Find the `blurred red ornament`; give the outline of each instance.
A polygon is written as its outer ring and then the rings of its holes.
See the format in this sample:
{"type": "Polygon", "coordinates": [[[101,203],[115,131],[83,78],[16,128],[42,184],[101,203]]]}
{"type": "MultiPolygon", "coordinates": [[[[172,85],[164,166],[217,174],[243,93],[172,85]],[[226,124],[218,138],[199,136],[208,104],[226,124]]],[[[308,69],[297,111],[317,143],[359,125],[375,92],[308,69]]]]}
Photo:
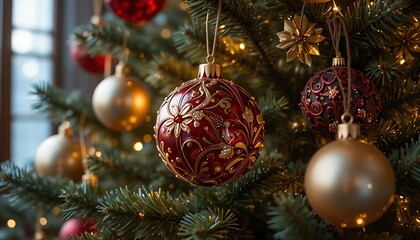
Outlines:
{"type": "Polygon", "coordinates": [[[59,233],[59,239],[61,240],[65,240],[72,237],[74,235],[80,235],[84,232],[87,232],[92,233],[97,231],[92,227],[95,225],[94,220],[88,219],[89,220],[77,218],[72,218],[65,222],[62,226],[59,233]]]}
{"type": "Polygon", "coordinates": [[[134,23],[143,23],[147,22],[153,18],[162,8],[164,4],[164,0],[106,0],[108,7],[119,17],[129,22],[134,23]]]}
{"type": "MultiPolygon", "coordinates": [[[[317,134],[323,137],[334,138],[337,130],[337,126],[340,122],[341,115],[344,113],[344,108],[343,95],[340,86],[340,81],[344,89],[345,94],[347,94],[348,74],[348,66],[332,66],[314,74],[307,83],[301,95],[301,102],[299,105],[303,114],[308,120],[311,129],[317,134]]],[[[351,83],[351,103],[350,112],[354,118],[354,122],[361,124],[361,132],[363,133],[370,129],[376,121],[382,108],[381,98],[376,87],[373,82],[366,77],[363,73],[355,69],[351,69],[352,82],[351,83]]]]}
{"type": "Polygon", "coordinates": [[[91,73],[98,74],[103,74],[104,72],[105,66],[106,56],[103,55],[91,56],[86,53],[86,48],[79,43],[76,42],[70,45],[70,52],[72,57],[78,64],[81,68],[91,73]]]}
{"type": "Polygon", "coordinates": [[[263,146],[264,126],[263,118],[259,108],[253,97],[242,88],[227,80],[221,78],[220,65],[214,64],[201,64],[198,78],[185,82],[166,97],[158,112],[155,128],[155,135],[156,143],[160,156],[170,170],[179,178],[194,185],[209,186],[214,186],[226,184],[237,179],[249,170],[255,162],[263,146]]]}

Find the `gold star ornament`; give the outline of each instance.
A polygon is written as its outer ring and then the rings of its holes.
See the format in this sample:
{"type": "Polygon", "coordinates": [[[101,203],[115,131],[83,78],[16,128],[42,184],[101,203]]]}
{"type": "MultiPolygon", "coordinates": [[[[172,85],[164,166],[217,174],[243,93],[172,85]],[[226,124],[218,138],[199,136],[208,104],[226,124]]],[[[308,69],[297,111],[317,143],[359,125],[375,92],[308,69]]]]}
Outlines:
{"type": "Polygon", "coordinates": [[[318,44],[326,38],[321,35],[323,28],[316,28],[316,23],[310,23],[305,15],[301,16],[295,14],[293,20],[284,20],[284,31],[277,33],[280,43],[276,46],[281,49],[289,49],[287,52],[287,57],[286,61],[289,62],[297,58],[303,63],[311,67],[312,60],[310,55],[320,55],[319,53],[318,44]]]}

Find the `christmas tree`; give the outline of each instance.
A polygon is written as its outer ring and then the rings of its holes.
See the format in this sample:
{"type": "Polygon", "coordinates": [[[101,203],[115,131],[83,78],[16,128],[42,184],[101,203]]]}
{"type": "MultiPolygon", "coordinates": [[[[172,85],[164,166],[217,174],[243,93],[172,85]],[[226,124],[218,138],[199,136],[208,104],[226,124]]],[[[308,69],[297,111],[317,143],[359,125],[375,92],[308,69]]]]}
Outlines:
{"type": "Polygon", "coordinates": [[[128,3],[149,2],[128,7],[116,0],[107,0],[109,8],[101,19],[75,29],[71,42],[77,42],[91,57],[110,56],[121,61],[110,75],[109,68],[113,63],[108,60],[108,72],[93,94],[92,100],[43,84],[35,85],[33,92],[40,98],[34,107],[61,126],[54,142],[39,148],[42,157],[37,156],[36,169],[22,169],[9,162],[1,163],[0,170],[2,205],[8,206],[4,214],[17,217],[24,211],[36,223],[42,208],[50,221],[46,226],[36,224],[36,239],[57,235],[62,223],[77,220],[70,228],[75,235],[69,239],[420,239],[420,121],[418,117],[420,102],[420,4],[414,0],[335,0],[271,0],[188,0],[171,9],[159,13],[164,1],[124,1],[128,3]],[[63,150],[72,157],[54,165],[41,157],[59,158],[55,148],[74,145],[66,141],[81,143],[76,157],[70,149],[63,150]],[[169,18],[170,28],[161,29],[149,22],[158,13],[169,18]],[[84,223],[82,228],[73,230],[79,222],[84,223]],[[363,133],[359,138],[358,125],[363,133]]]}

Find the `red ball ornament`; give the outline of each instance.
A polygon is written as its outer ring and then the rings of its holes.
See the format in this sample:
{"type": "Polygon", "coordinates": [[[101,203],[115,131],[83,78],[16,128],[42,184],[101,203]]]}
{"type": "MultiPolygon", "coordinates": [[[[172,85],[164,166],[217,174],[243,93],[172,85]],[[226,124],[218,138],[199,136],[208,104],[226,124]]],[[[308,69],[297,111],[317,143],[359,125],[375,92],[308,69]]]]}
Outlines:
{"type": "MultiPolygon", "coordinates": [[[[347,94],[348,74],[348,66],[332,66],[314,74],[309,80],[303,90],[301,96],[301,102],[299,105],[303,114],[307,119],[311,129],[317,134],[323,137],[334,138],[341,116],[344,112],[343,94],[340,87],[340,81],[344,89],[345,94],[347,94]]],[[[351,106],[349,111],[354,117],[354,122],[361,125],[361,132],[364,133],[372,127],[376,120],[382,108],[381,98],[376,87],[373,82],[366,77],[363,73],[355,69],[351,69],[351,74],[352,78],[351,85],[351,106]]]]}
{"type": "Polygon", "coordinates": [[[79,235],[83,233],[83,232],[87,232],[92,233],[97,231],[93,228],[95,224],[93,220],[89,219],[89,220],[77,218],[72,218],[65,222],[61,228],[59,234],[59,239],[61,240],[65,240],[72,237],[74,235],[79,235]]]}
{"type": "Polygon", "coordinates": [[[160,156],[170,170],[179,178],[194,185],[209,186],[214,186],[226,184],[237,179],[249,170],[255,162],[263,146],[264,124],[263,118],[259,108],[253,97],[242,88],[227,80],[221,78],[221,65],[213,64],[201,64],[198,78],[185,82],[166,97],[157,114],[157,120],[154,128],[156,143],[160,156]]]}
{"type": "Polygon", "coordinates": [[[164,0],[106,0],[107,6],[119,17],[129,22],[134,23],[143,23],[147,22],[155,16],[162,8],[164,4],[164,0]]]}
{"type": "Polygon", "coordinates": [[[86,48],[82,45],[79,43],[75,42],[70,45],[70,52],[72,57],[82,69],[94,74],[102,74],[104,73],[106,57],[103,55],[91,56],[86,53],[86,48]]]}

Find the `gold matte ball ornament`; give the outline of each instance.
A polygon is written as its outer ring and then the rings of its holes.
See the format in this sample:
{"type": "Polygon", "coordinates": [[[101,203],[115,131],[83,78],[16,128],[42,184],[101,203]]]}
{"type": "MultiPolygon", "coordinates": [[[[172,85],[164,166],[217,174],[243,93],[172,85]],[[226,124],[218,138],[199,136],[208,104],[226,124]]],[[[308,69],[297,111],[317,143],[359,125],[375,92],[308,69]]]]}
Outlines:
{"type": "Polygon", "coordinates": [[[137,127],[144,120],[148,113],[150,108],[150,100],[148,92],[137,78],[129,74],[127,69],[121,61],[116,67],[115,75],[110,76],[102,80],[95,89],[92,100],[93,109],[96,116],[104,126],[115,131],[130,131],[137,127]]]}
{"type": "Polygon", "coordinates": [[[383,215],[392,203],[394,199],[396,183],[394,173],[389,161],[382,152],[377,149],[372,145],[361,141],[357,138],[360,134],[360,125],[351,123],[339,124],[338,140],[330,143],[318,150],[309,162],[305,175],[305,190],[308,200],[314,211],[327,221],[339,227],[355,228],[362,227],[375,221],[383,215]]]}
{"type": "Polygon", "coordinates": [[[69,178],[75,182],[79,182],[84,172],[83,163],[83,158],[79,142],[73,138],[73,131],[68,122],[65,122],[59,126],[59,133],[49,137],[43,141],[37,150],[35,158],[35,167],[37,174],[44,176],[48,176],[64,178],[69,178]]]}

